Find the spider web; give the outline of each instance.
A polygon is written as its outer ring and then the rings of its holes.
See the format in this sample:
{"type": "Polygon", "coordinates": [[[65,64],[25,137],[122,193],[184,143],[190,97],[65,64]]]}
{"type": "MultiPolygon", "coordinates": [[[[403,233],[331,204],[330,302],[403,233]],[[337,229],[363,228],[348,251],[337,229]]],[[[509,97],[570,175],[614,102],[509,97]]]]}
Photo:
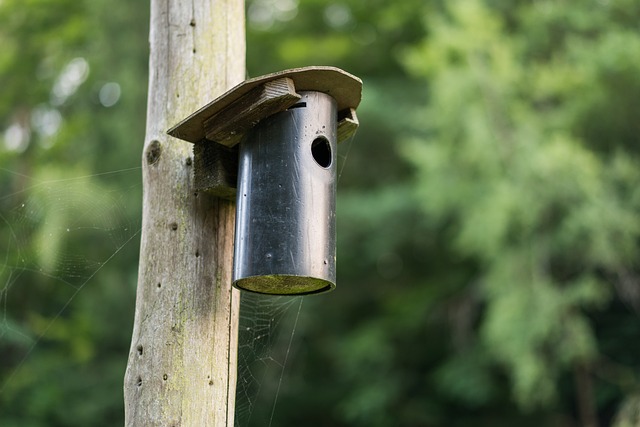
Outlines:
{"type": "MultiPolygon", "coordinates": [[[[31,381],[63,381],[58,374],[68,368],[61,360],[55,369],[42,368],[37,374],[38,380],[34,380],[34,363],[43,351],[59,346],[62,352],[69,350],[61,331],[74,321],[72,314],[83,302],[81,296],[98,288],[112,286],[114,271],[129,270],[127,280],[117,285],[129,289],[125,293],[131,300],[122,302],[132,307],[137,277],[137,262],[140,232],[140,167],[97,174],[70,173],[57,179],[41,179],[39,174],[28,175],[0,167],[0,185],[13,190],[0,195],[0,294],[0,386],[0,393],[13,392],[31,381]]],[[[273,417],[303,299],[299,297],[272,297],[242,292],[239,334],[238,375],[236,414],[236,426],[267,425],[273,417]]],[[[60,382],[59,388],[63,393],[64,387],[60,382]]],[[[121,357],[127,359],[126,350],[121,357]]]]}
{"type": "MultiPolygon", "coordinates": [[[[295,333],[300,330],[300,319],[304,317],[303,306],[304,297],[271,296],[242,292],[241,298],[238,345],[238,373],[236,394],[235,427],[264,426],[272,426],[279,396],[287,371],[287,366],[295,357],[295,333]]],[[[338,147],[337,158],[337,181],[341,178],[355,135],[353,135],[338,147]]]]}
{"type": "MultiPolygon", "coordinates": [[[[85,174],[80,170],[41,169],[31,174],[0,168],[0,234],[0,394],[14,391],[30,382],[32,386],[60,381],[53,387],[64,393],[62,373],[72,364],[89,357],[82,348],[73,348],[63,331],[76,321],[72,313],[83,304],[83,295],[116,286],[124,287],[127,300],[121,303],[133,307],[137,277],[137,259],[139,251],[141,195],[140,166],[95,174],[85,174]],[[59,360],[54,367],[37,367],[40,354],[59,346],[58,354],[72,353],[69,361],[59,360]]],[[[303,297],[275,297],[242,292],[239,330],[238,375],[236,394],[236,427],[272,425],[281,390],[286,389],[286,378],[295,357],[296,337],[303,306],[303,297]]],[[[353,139],[340,146],[338,154],[338,170],[341,175],[353,139]]],[[[133,309],[130,316],[124,323],[133,321],[133,309]]],[[[122,351],[122,358],[126,361],[127,351],[122,351]]]]}
{"type": "Polygon", "coordinates": [[[304,297],[270,296],[242,292],[239,327],[238,364],[238,373],[236,394],[235,425],[239,427],[272,425],[280,390],[289,359],[295,334],[303,304],[304,297]]]}
{"type": "MultiPolygon", "coordinates": [[[[85,288],[106,284],[110,279],[100,275],[106,265],[113,273],[124,261],[118,257],[125,250],[129,256],[136,251],[140,227],[138,216],[127,206],[131,193],[139,194],[139,183],[126,187],[112,185],[113,177],[120,180],[139,176],[140,167],[98,174],[64,177],[57,179],[40,180],[37,175],[31,176],[0,168],[0,176],[3,182],[20,183],[20,187],[0,197],[0,229],[4,234],[0,242],[0,348],[3,354],[4,369],[0,378],[0,393],[16,383],[21,384],[31,375],[23,367],[29,358],[43,346],[59,345],[66,340],[62,331],[68,324],[69,307],[85,288]]],[[[75,350],[88,356],[89,348],[75,350]]]]}

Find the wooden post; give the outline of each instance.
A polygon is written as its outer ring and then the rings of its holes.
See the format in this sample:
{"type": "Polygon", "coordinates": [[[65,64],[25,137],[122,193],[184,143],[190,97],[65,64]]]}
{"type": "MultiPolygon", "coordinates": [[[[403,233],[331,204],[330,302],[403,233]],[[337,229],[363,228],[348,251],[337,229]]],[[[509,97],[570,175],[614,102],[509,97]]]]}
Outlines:
{"type": "Polygon", "coordinates": [[[150,73],[146,134],[143,156],[143,214],[139,271],[134,327],[124,387],[126,426],[233,426],[239,293],[231,288],[231,279],[235,209],[232,203],[193,190],[193,145],[166,135],[167,129],[196,109],[243,80],[245,76],[244,0],[151,0],[150,73]]]}

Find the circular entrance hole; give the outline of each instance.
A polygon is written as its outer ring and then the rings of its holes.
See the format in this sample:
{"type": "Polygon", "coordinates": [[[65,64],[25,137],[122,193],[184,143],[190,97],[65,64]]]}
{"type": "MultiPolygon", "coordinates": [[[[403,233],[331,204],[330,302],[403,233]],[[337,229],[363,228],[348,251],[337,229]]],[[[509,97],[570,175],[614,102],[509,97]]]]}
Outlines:
{"type": "Polygon", "coordinates": [[[323,136],[316,138],[312,143],[311,147],[311,151],[314,159],[322,168],[327,168],[331,165],[332,159],[331,147],[329,141],[323,136]]]}

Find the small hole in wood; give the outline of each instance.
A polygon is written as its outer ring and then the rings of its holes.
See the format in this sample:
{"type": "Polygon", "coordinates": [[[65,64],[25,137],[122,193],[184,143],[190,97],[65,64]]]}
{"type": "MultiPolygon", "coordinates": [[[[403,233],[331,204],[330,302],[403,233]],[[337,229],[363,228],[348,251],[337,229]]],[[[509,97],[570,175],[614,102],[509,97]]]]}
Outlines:
{"type": "Polygon", "coordinates": [[[185,162],[187,166],[191,166],[192,164],[192,159],[191,157],[187,157],[185,162]]]}
{"type": "Polygon", "coordinates": [[[154,140],[148,145],[146,156],[148,164],[155,165],[158,161],[160,157],[161,153],[161,146],[160,141],[154,140]]]}
{"type": "Polygon", "coordinates": [[[175,231],[176,229],[177,231],[178,225],[176,222],[174,222],[170,224],[170,226],[171,230],[175,231]]]}
{"type": "Polygon", "coordinates": [[[139,355],[142,355],[143,353],[143,347],[142,345],[138,345],[137,347],[137,351],[139,355]]]}
{"type": "Polygon", "coordinates": [[[161,286],[162,286],[160,282],[157,283],[157,288],[161,288],[161,286]]]}
{"type": "Polygon", "coordinates": [[[196,251],[195,254],[196,257],[199,257],[200,255],[199,251],[196,251]]]}
{"type": "Polygon", "coordinates": [[[163,379],[165,382],[168,378],[168,375],[166,374],[163,375],[163,379]]]}
{"type": "Polygon", "coordinates": [[[142,380],[141,376],[138,376],[136,383],[137,386],[140,387],[142,386],[142,380]]]}

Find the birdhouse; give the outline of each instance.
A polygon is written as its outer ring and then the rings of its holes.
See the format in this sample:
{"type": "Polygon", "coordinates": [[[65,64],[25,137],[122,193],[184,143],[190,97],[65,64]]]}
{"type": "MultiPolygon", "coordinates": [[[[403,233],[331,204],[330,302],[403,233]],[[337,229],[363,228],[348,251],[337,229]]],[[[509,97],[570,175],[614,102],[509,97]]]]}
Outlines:
{"type": "Polygon", "coordinates": [[[337,145],[352,136],[358,125],[355,110],[360,102],[362,82],[356,77],[334,67],[306,67],[272,74],[245,81],[193,114],[170,130],[168,134],[194,143],[195,186],[221,197],[236,198],[236,217],[233,286],[252,292],[276,295],[295,295],[319,293],[334,289],[336,281],[336,231],[335,218],[337,171],[337,145]]]}

